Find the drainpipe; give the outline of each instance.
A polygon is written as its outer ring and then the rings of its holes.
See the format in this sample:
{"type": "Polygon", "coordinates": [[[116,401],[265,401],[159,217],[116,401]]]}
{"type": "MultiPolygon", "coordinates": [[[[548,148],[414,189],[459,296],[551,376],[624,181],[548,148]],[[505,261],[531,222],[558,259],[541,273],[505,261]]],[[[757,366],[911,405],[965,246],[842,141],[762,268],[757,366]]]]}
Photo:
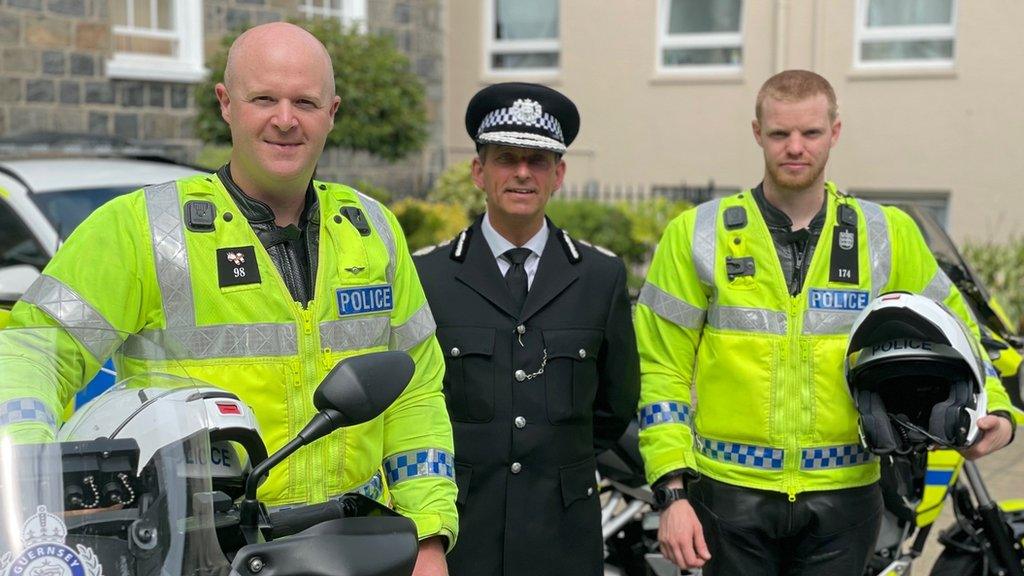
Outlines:
{"type": "Polygon", "coordinates": [[[775,36],[774,70],[775,74],[786,69],[787,31],[789,4],[789,0],[777,0],[774,4],[775,36]]]}

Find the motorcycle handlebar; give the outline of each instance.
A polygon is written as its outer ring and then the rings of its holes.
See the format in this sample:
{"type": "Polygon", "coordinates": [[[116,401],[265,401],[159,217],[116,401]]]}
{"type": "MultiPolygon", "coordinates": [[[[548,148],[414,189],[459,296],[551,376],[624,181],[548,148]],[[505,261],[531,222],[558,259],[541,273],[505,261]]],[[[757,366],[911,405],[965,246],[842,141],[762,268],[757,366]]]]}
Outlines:
{"type": "Polygon", "coordinates": [[[343,518],[350,515],[343,501],[330,500],[324,503],[302,506],[269,513],[271,529],[271,538],[275,539],[296,534],[308,528],[327,521],[343,518]]]}

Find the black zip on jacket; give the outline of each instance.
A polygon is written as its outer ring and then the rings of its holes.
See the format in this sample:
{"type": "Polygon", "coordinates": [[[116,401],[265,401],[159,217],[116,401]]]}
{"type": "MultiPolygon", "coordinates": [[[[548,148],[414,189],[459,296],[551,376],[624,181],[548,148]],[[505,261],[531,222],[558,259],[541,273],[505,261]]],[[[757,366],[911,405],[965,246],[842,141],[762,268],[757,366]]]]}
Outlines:
{"type": "Polygon", "coordinates": [[[275,215],[268,205],[247,195],[230,177],[229,163],[216,172],[219,178],[267,251],[288,289],[294,301],[306,306],[312,298],[316,275],[319,237],[319,220],[318,199],[310,181],[305,194],[305,205],[298,225],[278,226],[275,222],[275,215]]]}

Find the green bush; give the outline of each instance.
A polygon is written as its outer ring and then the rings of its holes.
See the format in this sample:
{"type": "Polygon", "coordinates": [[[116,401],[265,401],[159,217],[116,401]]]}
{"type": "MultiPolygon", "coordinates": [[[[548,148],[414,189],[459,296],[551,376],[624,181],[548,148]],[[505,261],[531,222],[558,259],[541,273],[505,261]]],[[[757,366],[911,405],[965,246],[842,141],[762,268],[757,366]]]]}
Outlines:
{"type": "Polygon", "coordinates": [[[469,220],[458,205],[429,203],[422,200],[411,198],[407,198],[397,202],[390,207],[402,227],[411,251],[443,242],[451,239],[468,226],[469,220]]]}
{"type": "MultiPolygon", "coordinates": [[[[424,86],[410,68],[408,58],[397,50],[389,37],[358,33],[355,29],[343,29],[334,19],[294,22],[307,29],[326,46],[334,66],[335,84],[342,103],[335,117],[335,124],[327,139],[328,145],[369,152],[387,160],[397,160],[421,149],[427,138],[427,122],[424,86]]],[[[230,130],[221,117],[214,86],[222,81],[228,48],[238,34],[223,37],[221,49],[210,58],[207,65],[211,71],[210,79],[196,87],[196,101],[199,109],[195,125],[197,136],[207,143],[230,144],[230,130]]]]}
{"type": "Polygon", "coordinates": [[[390,190],[365,180],[357,180],[352,186],[357,190],[379,202],[386,205],[391,203],[393,196],[390,190]]]}
{"type": "Polygon", "coordinates": [[[452,165],[441,174],[426,197],[429,201],[465,207],[466,214],[469,219],[473,219],[485,211],[485,193],[477,188],[473,182],[471,174],[471,160],[452,165]]]}
{"type": "Polygon", "coordinates": [[[1013,323],[1012,329],[1018,329],[1024,314],[1024,238],[1017,238],[1005,243],[996,243],[964,244],[963,249],[964,257],[980,278],[989,292],[1003,308],[1013,323]]]}
{"type": "Polygon", "coordinates": [[[639,290],[651,258],[665,228],[671,219],[691,206],[684,202],[674,202],[661,198],[632,203],[604,204],[585,200],[564,201],[555,199],[548,204],[547,213],[556,225],[566,230],[574,237],[607,248],[623,259],[629,273],[629,286],[634,292],[639,290]]]}

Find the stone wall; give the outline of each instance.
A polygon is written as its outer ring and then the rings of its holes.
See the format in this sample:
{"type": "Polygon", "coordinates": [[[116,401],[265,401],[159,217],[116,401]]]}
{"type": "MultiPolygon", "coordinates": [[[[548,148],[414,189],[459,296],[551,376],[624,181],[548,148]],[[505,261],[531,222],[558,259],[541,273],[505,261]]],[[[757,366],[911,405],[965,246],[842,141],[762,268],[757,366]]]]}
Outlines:
{"type": "MultiPolygon", "coordinates": [[[[103,135],[162,149],[168,156],[187,161],[194,160],[201,145],[192,132],[195,112],[193,84],[180,83],[107,79],[104,64],[113,52],[108,2],[118,0],[0,0],[0,136],[45,132],[103,135]]],[[[340,150],[327,151],[319,169],[320,177],[349,182],[364,180],[389,189],[397,196],[423,194],[444,167],[443,126],[443,0],[368,0],[368,32],[392,36],[426,86],[430,137],[424,151],[392,164],[369,155],[340,150]]],[[[298,16],[298,0],[205,0],[203,6],[206,55],[219,51],[224,34],[259,24],[298,16]]]]}

